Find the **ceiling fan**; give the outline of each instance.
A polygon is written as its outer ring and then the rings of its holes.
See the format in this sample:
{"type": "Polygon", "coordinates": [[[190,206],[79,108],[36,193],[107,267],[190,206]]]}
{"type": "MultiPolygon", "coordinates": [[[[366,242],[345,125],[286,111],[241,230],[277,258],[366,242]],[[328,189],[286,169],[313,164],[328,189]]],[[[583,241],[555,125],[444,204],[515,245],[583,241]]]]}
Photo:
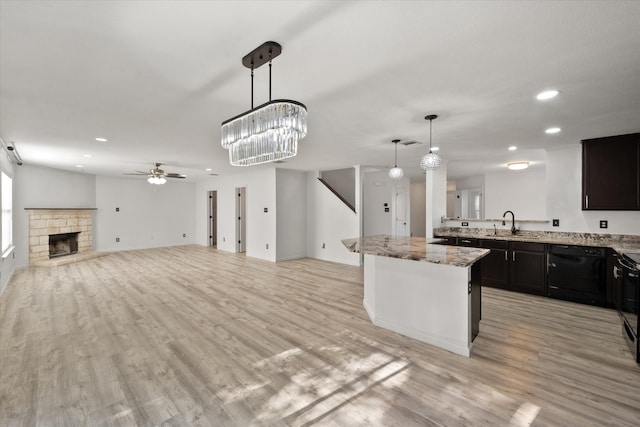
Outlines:
{"type": "Polygon", "coordinates": [[[148,182],[152,184],[160,185],[166,183],[166,178],[175,178],[182,179],[186,178],[186,175],[175,173],[165,173],[165,171],[160,168],[162,164],[160,163],[153,163],[154,168],[149,170],[149,172],[137,171],[134,173],[127,173],[124,175],[129,175],[148,176],[148,182]]]}

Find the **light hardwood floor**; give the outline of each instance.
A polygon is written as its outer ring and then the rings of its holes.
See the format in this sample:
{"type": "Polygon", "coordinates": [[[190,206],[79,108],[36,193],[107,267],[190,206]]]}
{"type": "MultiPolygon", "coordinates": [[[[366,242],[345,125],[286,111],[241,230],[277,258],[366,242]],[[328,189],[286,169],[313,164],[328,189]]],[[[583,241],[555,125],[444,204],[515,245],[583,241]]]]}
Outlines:
{"type": "Polygon", "coordinates": [[[52,268],[31,268],[18,271],[0,298],[0,426],[37,426],[241,426],[260,425],[401,426],[424,425],[534,426],[640,426],[640,369],[633,361],[622,336],[615,311],[483,288],[483,319],[472,357],[468,359],[371,325],[362,306],[363,290],[361,268],[309,259],[272,263],[194,245],[116,253],[100,258],[52,268]]]}

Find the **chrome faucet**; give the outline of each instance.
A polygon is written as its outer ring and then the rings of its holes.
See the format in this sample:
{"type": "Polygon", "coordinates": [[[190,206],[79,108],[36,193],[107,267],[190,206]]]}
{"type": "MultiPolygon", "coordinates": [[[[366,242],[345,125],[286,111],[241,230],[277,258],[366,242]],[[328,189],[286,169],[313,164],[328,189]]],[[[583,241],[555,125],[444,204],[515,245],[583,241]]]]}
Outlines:
{"type": "MultiPolygon", "coordinates": [[[[503,217],[504,219],[509,212],[512,216],[512,219],[511,234],[515,235],[517,231],[516,227],[515,226],[515,216],[513,212],[509,210],[508,210],[504,212],[503,217]]],[[[503,219],[502,224],[503,225],[505,225],[505,221],[503,219]]]]}

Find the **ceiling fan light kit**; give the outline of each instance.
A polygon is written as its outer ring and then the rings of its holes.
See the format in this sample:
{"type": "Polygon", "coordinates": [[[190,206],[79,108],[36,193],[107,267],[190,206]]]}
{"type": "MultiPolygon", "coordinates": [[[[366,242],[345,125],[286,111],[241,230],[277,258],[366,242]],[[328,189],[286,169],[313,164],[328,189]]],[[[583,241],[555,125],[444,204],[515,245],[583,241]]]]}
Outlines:
{"type": "Polygon", "coordinates": [[[271,61],[283,51],[280,44],[269,40],[245,56],[242,60],[244,66],[251,69],[251,109],[237,116],[222,122],[221,127],[222,138],[221,143],[222,147],[229,150],[229,160],[231,165],[238,166],[248,166],[277,161],[292,157],[297,154],[298,141],[306,136],[307,130],[307,110],[305,105],[297,101],[285,99],[271,100],[271,61]],[[253,70],[269,62],[269,101],[254,108],[253,103],[253,70]]]}
{"type": "Polygon", "coordinates": [[[159,168],[163,165],[160,163],[153,163],[154,168],[149,170],[149,172],[137,171],[134,173],[129,173],[124,175],[131,175],[146,176],[148,177],[147,182],[154,185],[161,185],[167,182],[166,178],[170,178],[185,179],[186,175],[175,173],[165,173],[165,171],[159,168]]]}

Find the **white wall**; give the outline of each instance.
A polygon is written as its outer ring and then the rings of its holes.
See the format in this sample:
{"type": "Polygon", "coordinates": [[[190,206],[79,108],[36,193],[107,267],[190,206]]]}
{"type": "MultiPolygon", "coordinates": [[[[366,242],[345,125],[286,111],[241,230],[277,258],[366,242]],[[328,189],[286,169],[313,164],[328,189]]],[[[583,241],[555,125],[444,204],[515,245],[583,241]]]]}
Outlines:
{"type": "Polygon", "coordinates": [[[425,231],[426,219],[425,215],[426,205],[426,184],[423,180],[418,182],[411,182],[410,187],[411,206],[410,207],[410,224],[411,236],[420,237],[425,237],[425,231]]]}
{"type": "Polygon", "coordinates": [[[213,177],[196,185],[196,243],[203,245],[208,245],[208,235],[207,228],[208,220],[207,213],[208,191],[217,191],[217,249],[236,253],[236,214],[235,210],[236,188],[246,187],[246,255],[252,257],[276,262],[276,168],[258,168],[256,169],[244,169],[236,175],[229,175],[213,177]],[[265,208],[269,209],[267,213],[263,212],[265,208]]]}
{"type": "MultiPolygon", "coordinates": [[[[24,208],[96,208],[96,194],[95,190],[96,180],[95,175],[72,172],[50,168],[25,164],[14,168],[14,243],[16,247],[16,265],[19,268],[25,267],[29,264],[28,213],[24,208]]],[[[94,220],[94,232],[93,237],[95,249],[96,229],[94,220]]]]}
{"type": "Polygon", "coordinates": [[[514,212],[516,219],[541,220],[548,219],[547,212],[547,194],[545,170],[525,170],[523,171],[509,171],[489,173],[485,174],[485,218],[495,219],[502,218],[504,212],[510,210],[514,212]]]}
{"type": "Polygon", "coordinates": [[[305,257],[307,248],[307,199],[306,195],[307,185],[305,172],[282,169],[276,169],[276,260],[280,261],[305,257]]]}
{"type": "MultiPolygon", "coordinates": [[[[0,255],[2,256],[0,263],[0,294],[1,294],[14,273],[16,264],[16,249],[17,245],[16,240],[16,226],[15,222],[16,202],[16,182],[14,174],[14,167],[7,153],[4,149],[0,149],[0,169],[8,176],[12,178],[12,196],[13,222],[12,234],[14,250],[0,255]]],[[[0,237],[3,231],[0,226],[0,237]]],[[[21,166],[15,166],[15,168],[19,168],[21,166]]],[[[0,190],[0,198],[1,196],[1,188],[0,190]]]]}
{"type": "Polygon", "coordinates": [[[389,235],[393,234],[394,230],[395,212],[395,193],[397,187],[405,187],[407,198],[407,211],[409,215],[407,219],[407,225],[411,231],[411,186],[409,178],[403,178],[398,180],[389,178],[388,171],[365,172],[362,180],[363,184],[363,208],[362,215],[364,236],[368,236],[384,234],[389,235]],[[385,212],[385,202],[388,206],[390,212],[385,212]]]}
{"type": "Polygon", "coordinates": [[[447,202],[447,166],[444,164],[437,169],[427,171],[425,178],[426,189],[425,214],[425,235],[430,238],[433,237],[433,230],[442,226],[441,218],[446,216],[447,202]]]}
{"type": "Polygon", "coordinates": [[[169,179],[165,185],[151,185],[146,180],[116,177],[96,176],[96,219],[94,223],[94,248],[98,251],[115,251],[190,244],[195,242],[195,183],[169,179]],[[116,243],[116,237],[121,240],[116,243]]]}
{"type": "MultiPolygon", "coordinates": [[[[307,173],[307,256],[323,260],[355,265],[360,265],[360,255],[348,251],[340,240],[350,238],[360,237],[360,215],[355,213],[340,200],[317,179],[317,173],[307,173]],[[324,243],[325,247],[321,248],[324,243]]],[[[361,195],[357,190],[356,195],[356,212],[361,212],[361,195]]],[[[356,189],[360,188],[360,170],[356,167],[356,189]]]]}
{"type": "Polygon", "coordinates": [[[602,233],[640,235],[640,211],[582,211],[581,199],[582,195],[582,157],[581,144],[576,144],[570,146],[547,151],[546,181],[547,195],[546,200],[548,219],[560,219],[560,227],[553,227],[549,223],[546,228],[555,231],[602,233]],[[599,229],[599,220],[608,220],[608,229],[599,229]]]}

